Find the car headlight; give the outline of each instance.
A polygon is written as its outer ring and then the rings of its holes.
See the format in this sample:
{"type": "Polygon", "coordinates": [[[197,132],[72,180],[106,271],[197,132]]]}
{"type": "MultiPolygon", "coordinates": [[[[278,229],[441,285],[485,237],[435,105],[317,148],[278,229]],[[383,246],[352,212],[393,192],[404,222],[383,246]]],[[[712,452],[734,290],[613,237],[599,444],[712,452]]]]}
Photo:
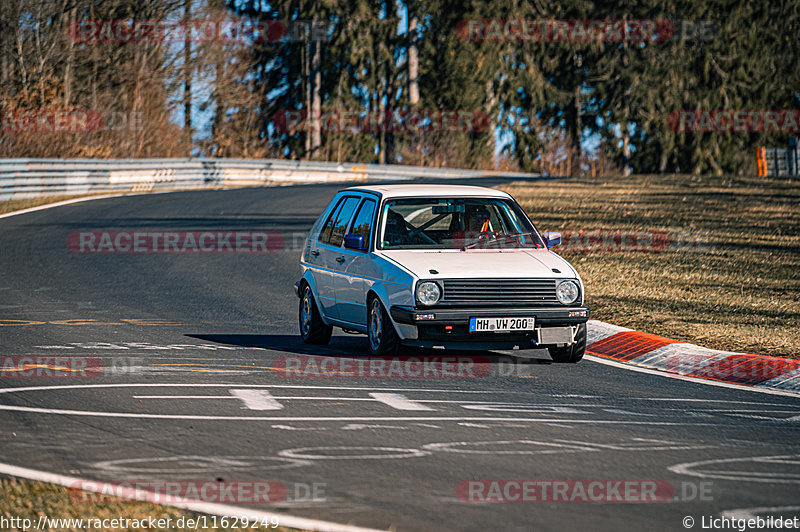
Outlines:
{"type": "Polygon", "coordinates": [[[563,304],[570,304],[575,302],[579,296],[579,289],[577,283],[571,280],[567,280],[560,283],[557,287],[556,291],[557,299],[563,304]]]}
{"type": "Polygon", "coordinates": [[[434,282],[422,282],[417,286],[416,293],[417,300],[422,304],[430,306],[438,302],[441,296],[441,290],[438,284],[434,282]]]}

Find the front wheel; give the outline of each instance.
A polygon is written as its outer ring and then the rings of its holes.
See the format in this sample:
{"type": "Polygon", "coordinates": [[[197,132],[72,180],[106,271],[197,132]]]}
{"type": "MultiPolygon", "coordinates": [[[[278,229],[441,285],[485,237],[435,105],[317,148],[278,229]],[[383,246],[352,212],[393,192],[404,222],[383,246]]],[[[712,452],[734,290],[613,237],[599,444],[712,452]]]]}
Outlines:
{"type": "Polygon", "coordinates": [[[584,323],[579,325],[575,337],[575,343],[562,347],[554,347],[548,348],[550,355],[554,362],[559,363],[577,363],[582,359],[585,351],[587,338],[586,324],[584,323]]]}
{"type": "Polygon", "coordinates": [[[369,350],[371,355],[392,355],[396,353],[398,349],[400,341],[392,323],[378,297],[374,296],[370,298],[368,306],[368,328],[369,350]]]}
{"type": "Polygon", "coordinates": [[[325,324],[321,317],[312,292],[308,285],[304,285],[302,295],[299,306],[299,323],[301,335],[304,343],[309,344],[323,345],[329,343],[332,333],[332,327],[325,324]]]}

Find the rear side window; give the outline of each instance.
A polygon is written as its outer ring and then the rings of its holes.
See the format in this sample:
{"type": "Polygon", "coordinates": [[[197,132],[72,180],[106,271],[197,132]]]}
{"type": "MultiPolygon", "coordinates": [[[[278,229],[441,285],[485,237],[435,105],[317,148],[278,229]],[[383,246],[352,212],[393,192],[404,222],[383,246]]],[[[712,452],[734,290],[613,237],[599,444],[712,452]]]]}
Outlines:
{"type": "Polygon", "coordinates": [[[330,238],[332,227],[337,215],[341,208],[343,203],[343,199],[340,199],[325,222],[323,228],[318,237],[319,242],[327,242],[330,238]]]}
{"type": "Polygon", "coordinates": [[[359,235],[363,236],[366,244],[369,245],[372,224],[375,216],[376,206],[376,202],[367,198],[362,203],[357,213],[350,230],[351,234],[359,235]]]}
{"type": "Polygon", "coordinates": [[[332,213],[326,222],[319,239],[322,242],[335,246],[341,246],[344,236],[347,224],[351,219],[358,204],[359,198],[351,196],[349,196],[342,199],[332,213]]]}

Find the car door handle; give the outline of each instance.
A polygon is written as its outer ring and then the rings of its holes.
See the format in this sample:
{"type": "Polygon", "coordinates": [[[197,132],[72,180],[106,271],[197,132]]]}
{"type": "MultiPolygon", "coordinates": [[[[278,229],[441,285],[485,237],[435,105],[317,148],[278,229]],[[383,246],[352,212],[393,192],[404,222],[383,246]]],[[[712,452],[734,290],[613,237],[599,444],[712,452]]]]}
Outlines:
{"type": "Polygon", "coordinates": [[[345,262],[345,257],[343,256],[335,258],[337,259],[335,260],[340,264],[345,262]]]}
{"type": "Polygon", "coordinates": [[[315,257],[319,256],[319,251],[315,250],[312,250],[310,253],[311,255],[315,257]]]}

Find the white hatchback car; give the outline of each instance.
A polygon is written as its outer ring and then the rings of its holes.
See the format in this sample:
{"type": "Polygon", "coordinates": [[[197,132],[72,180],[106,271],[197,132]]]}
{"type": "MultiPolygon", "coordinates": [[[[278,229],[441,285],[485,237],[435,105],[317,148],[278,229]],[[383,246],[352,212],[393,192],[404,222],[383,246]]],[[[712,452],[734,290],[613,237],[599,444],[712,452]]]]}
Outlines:
{"type": "Polygon", "coordinates": [[[294,285],[299,299],[299,322],[302,339],[309,344],[328,344],[334,325],[348,332],[367,333],[370,352],[375,355],[394,354],[400,345],[470,349],[509,349],[546,348],[555,362],[578,362],[584,355],[589,309],[583,305],[584,288],[576,269],[548,248],[560,244],[559,233],[539,233],[522,209],[508,193],[482,187],[441,185],[379,185],[347,188],[338,192],[311,228],[300,259],[302,278],[294,285]]]}

